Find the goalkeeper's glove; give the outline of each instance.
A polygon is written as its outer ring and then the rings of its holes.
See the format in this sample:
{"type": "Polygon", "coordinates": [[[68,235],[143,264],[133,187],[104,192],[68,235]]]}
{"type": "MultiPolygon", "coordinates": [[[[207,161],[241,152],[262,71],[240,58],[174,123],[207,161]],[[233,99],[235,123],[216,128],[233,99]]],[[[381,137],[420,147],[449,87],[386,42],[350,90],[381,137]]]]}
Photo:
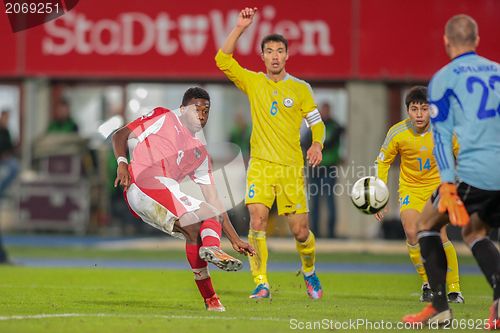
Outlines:
{"type": "Polygon", "coordinates": [[[467,212],[463,203],[458,195],[456,185],[452,183],[442,183],[439,189],[439,195],[438,212],[443,213],[448,212],[449,220],[452,225],[460,226],[464,226],[468,224],[470,220],[469,214],[467,212]]]}

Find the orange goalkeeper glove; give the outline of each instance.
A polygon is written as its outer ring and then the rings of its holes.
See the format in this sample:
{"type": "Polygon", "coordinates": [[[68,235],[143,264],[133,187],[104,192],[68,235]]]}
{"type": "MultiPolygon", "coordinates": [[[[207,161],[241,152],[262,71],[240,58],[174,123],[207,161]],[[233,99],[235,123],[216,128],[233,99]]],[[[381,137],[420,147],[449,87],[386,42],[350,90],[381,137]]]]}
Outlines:
{"type": "Polygon", "coordinates": [[[448,212],[449,220],[452,225],[460,226],[464,226],[468,224],[470,220],[469,214],[467,212],[463,203],[458,195],[456,185],[452,183],[442,183],[439,189],[439,195],[438,212],[443,213],[448,212]]]}

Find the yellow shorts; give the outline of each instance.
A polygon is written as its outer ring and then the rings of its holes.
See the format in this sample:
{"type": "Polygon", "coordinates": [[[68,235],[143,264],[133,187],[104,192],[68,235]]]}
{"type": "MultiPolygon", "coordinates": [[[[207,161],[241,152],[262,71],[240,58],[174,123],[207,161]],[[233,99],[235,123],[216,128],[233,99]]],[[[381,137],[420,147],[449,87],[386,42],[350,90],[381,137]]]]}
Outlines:
{"type": "Polygon", "coordinates": [[[246,204],[259,203],[263,204],[269,208],[271,208],[276,197],[278,213],[280,215],[295,213],[296,214],[308,213],[308,207],[304,177],[304,172],[303,167],[296,167],[283,165],[266,161],[261,159],[251,158],[248,169],[247,174],[246,194],[245,201],[246,204]]]}
{"type": "Polygon", "coordinates": [[[405,187],[400,187],[399,192],[400,212],[404,211],[402,210],[412,209],[416,210],[421,213],[426,203],[430,198],[433,192],[435,191],[436,187],[432,187],[414,188],[409,189],[405,187]]]}

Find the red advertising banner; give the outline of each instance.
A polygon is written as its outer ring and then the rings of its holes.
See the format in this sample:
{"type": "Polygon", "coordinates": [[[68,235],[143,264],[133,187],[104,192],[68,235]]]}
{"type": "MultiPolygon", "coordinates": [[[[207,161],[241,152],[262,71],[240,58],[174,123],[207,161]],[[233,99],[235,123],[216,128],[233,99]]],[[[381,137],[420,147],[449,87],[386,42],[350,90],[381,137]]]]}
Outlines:
{"type": "MultiPolygon", "coordinates": [[[[215,53],[235,24],[241,3],[227,0],[174,2],[155,0],[141,1],[127,0],[113,1],[81,0],[68,12],[56,19],[30,29],[15,33],[11,29],[6,15],[0,19],[0,41],[5,49],[0,64],[0,77],[44,76],[70,78],[107,78],[189,80],[212,80],[225,79],[213,62],[215,53]]],[[[442,44],[443,26],[449,17],[458,13],[469,13],[479,22],[481,41],[479,53],[494,59],[500,56],[499,31],[496,17],[500,10],[500,0],[413,0],[409,1],[389,0],[318,0],[311,2],[277,0],[273,1],[256,0],[252,3],[259,11],[254,23],[242,36],[235,56],[244,67],[255,70],[264,70],[260,54],[260,40],[268,33],[281,33],[289,39],[290,58],[286,66],[290,73],[309,80],[377,79],[401,80],[427,79],[447,61],[442,44]]]]}
{"type": "Polygon", "coordinates": [[[1,59],[0,64],[0,77],[5,77],[14,76],[20,73],[19,72],[17,66],[19,59],[17,55],[18,45],[17,46],[18,36],[12,32],[10,27],[8,17],[5,15],[0,15],[0,45],[2,45],[1,59]]]}
{"type": "Polygon", "coordinates": [[[386,0],[362,0],[360,8],[359,65],[353,72],[353,76],[362,78],[375,79],[429,79],[435,72],[449,61],[444,49],[443,43],[444,27],[448,19],[457,14],[466,14],[472,16],[477,22],[479,27],[480,43],[477,53],[500,62],[500,29],[498,23],[498,18],[500,14],[500,1],[494,0],[428,0],[408,1],[386,0]]]}
{"type": "MultiPolygon", "coordinates": [[[[220,78],[224,77],[215,66],[214,57],[216,52],[236,22],[240,7],[231,1],[203,2],[188,1],[182,2],[149,1],[145,2],[129,1],[120,1],[118,6],[112,1],[85,0],[80,2],[74,9],[60,18],[26,32],[26,72],[30,75],[130,77],[146,77],[179,79],[220,78]]],[[[260,39],[269,33],[276,32],[286,35],[290,42],[290,71],[310,77],[348,77],[350,72],[350,14],[350,0],[319,1],[339,10],[330,13],[320,6],[305,6],[300,2],[279,1],[271,4],[261,1],[254,4],[259,8],[258,17],[241,38],[236,55],[241,64],[260,71],[263,67],[260,57],[260,39]]]]}

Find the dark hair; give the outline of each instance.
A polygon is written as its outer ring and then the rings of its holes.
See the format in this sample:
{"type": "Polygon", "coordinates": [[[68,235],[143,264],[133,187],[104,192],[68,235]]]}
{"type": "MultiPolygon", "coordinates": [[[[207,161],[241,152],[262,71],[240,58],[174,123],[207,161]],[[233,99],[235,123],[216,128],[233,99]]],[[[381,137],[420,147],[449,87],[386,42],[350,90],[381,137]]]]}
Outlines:
{"type": "Polygon", "coordinates": [[[273,42],[280,42],[284,44],[285,45],[285,49],[288,53],[288,40],[283,36],[279,34],[271,34],[266,36],[262,39],[261,46],[261,51],[264,52],[264,48],[265,44],[272,41],[273,42]]]}
{"type": "Polygon", "coordinates": [[[209,101],[210,101],[210,97],[208,93],[205,89],[198,87],[192,87],[188,89],[187,89],[182,99],[182,106],[186,106],[188,102],[192,99],[196,99],[198,98],[205,99],[209,101]]]}
{"type": "Polygon", "coordinates": [[[424,86],[413,86],[408,92],[405,99],[405,104],[407,109],[408,109],[411,103],[415,103],[422,104],[428,103],[427,96],[427,88],[424,86]]]}

